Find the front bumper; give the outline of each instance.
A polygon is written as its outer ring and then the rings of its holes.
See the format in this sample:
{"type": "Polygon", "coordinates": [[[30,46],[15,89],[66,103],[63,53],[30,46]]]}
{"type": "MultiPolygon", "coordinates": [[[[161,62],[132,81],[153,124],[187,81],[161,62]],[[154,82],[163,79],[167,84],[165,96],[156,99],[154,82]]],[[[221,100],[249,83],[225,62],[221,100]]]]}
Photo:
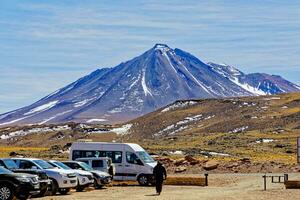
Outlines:
{"type": "Polygon", "coordinates": [[[20,184],[18,188],[16,188],[16,191],[15,191],[18,197],[21,197],[31,195],[38,195],[40,192],[40,184],[38,183],[35,184],[31,183],[23,183],[25,184],[20,184]]]}
{"type": "Polygon", "coordinates": [[[96,180],[98,185],[106,185],[111,183],[112,181],[112,180],[111,176],[107,176],[109,177],[97,177],[96,180]]]}
{"type": "Polygon", "coordinates": [[[58,185],[60,189],[65,188],[74,188],[76,187],[78,183],[77,181],[77,177],[71,178],[63,177],[57,181],[58,183],[58,185]]]}
{"type": "Polygon", "coordinates": [[[90,185],[94,183],[94,179],[93,176],[82,176],[78,175],[78,185],[81,186],[86,186],[90,185]]]}

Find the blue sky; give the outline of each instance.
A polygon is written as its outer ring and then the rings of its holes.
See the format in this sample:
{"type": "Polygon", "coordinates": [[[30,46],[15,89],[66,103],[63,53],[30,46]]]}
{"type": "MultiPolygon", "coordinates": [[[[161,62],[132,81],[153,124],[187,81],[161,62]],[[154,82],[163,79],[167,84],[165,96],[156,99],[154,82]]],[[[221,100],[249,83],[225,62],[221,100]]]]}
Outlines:
{"type": "Polygon", "coordinates": [[[12,110],[30,104],[48,94],[90,72],[98,68],[113,66],[137,56],[157,43],[165,43],[173,48],[177,47],[193,54],[204,61],[223,62],[237,67],[246,73],[257,72],[263,72],[280,75],[300,85],[300,1],[237,0],[226,1],[188,1],[177,0],[167,1],[158,0],[148,1],[113,1],[87,0],[83,1],[55,0],[48,1],[32,0],[0,0],[0,113],[12,110]]]}

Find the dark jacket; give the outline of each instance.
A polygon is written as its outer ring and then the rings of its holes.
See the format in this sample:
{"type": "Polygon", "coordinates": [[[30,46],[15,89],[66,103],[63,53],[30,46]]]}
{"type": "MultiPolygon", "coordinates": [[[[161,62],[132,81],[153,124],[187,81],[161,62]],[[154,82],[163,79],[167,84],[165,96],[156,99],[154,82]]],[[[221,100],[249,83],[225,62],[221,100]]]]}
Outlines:
{"type": "Polygon", "coordinates": [[[164,181],[162,180],[166,179],[167,175],[166,170],[164,166],[162,164],[158,163],[154,168],[153,170],[153,174],[155,178],[155,180],[160,181],[164,181]]]}

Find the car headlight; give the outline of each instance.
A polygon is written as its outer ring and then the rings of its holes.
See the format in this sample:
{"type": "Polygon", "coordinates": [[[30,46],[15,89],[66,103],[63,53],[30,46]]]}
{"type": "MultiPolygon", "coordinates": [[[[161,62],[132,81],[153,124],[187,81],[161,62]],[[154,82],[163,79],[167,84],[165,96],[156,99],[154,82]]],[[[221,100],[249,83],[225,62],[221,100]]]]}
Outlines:
{"type": "Polygon", "coordinates": [[[62,173],[60,173],[61,176],[67,178],[68,176],[68,174],[62,173]]]}
{"type": "Polygon", "coordinates": [[[21,177],[17,177],[17,180],[21,182],[26,182],[27,183],[31,181],[29,178],[21,177]]]}

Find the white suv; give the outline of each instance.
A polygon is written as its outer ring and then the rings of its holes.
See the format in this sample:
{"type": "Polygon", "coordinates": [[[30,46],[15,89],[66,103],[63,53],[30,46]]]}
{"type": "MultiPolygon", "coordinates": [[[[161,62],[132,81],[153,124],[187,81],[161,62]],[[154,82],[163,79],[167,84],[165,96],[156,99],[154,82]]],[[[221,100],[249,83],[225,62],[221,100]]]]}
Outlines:
{"type": "Polygon", "coordinates": [[[61,194],[67,194],[70,190],[72,188],[76,188],[77,184],[77,177],[75,173],[71,173],[70,171],[62,169],[57,169],[59,168],[54,167],[44,160],[31,158],[12,158],[20,169],[39,169],[45,172],[52,181],[52,195],[54,195],[58,192],[61,194]]]}
{"type": "Polygon", "coordinates": [[[73,169],[63,163],[59,161],[53,160],[49,160],[48,163],[55,167],[60,168],[58,169],[63,169],[67,170],[76,174],[78,180],[78,184],[76,188],[76,191],[80,192],[84,190],[86,188],[94,184],[94,179],[93,174],[87,171],[82,170],[78,169],[73,169]]]}

